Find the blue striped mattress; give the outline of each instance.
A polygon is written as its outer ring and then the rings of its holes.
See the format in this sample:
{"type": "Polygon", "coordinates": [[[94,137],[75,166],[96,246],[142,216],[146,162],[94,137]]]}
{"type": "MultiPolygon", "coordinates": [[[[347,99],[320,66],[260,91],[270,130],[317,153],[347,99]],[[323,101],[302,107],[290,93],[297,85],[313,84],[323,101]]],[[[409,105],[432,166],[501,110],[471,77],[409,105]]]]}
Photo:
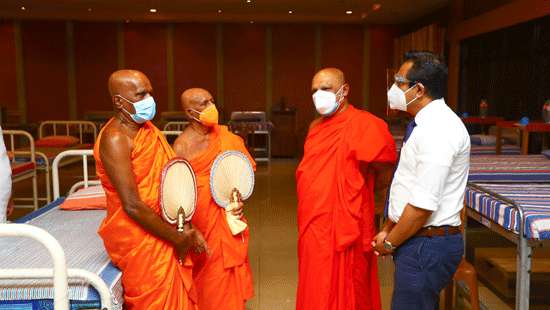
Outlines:
{"type": "MultiPolygon", "coordinates": [[[[111,262],[106,252],[102,241],[97,232],[98,227],[105,216],[105,210],[77,211],[63,211],[58,208],[64,199],[59,199],[54,202],[18,220],[17,222],[30,224],[44,229],[54,236],[64,249],[68,268],[79,268],[98,274],[105,282],[111,291],[114,308],[121,309],[123,302],[123,292],[121,280],[121,273],[111,262]]],[[[45,248],[37,242],[27,238],[15,237],[0,238],[0,260],[2,268],[52,268],[53,264],[50,256],[45,248]]],[[[53,288],[50,280],[6,280],[0,282],[0,309],[14,309],[13,306],[18,304],[35,305],[37,301],[50,303],[53,298],[53,288]]],[[[99,305],[99,294],[95,289],[83,280],[77,279],[69,279],[69,296],[72,305],[77,303],[99,305]]]]}
{"type": "Polygon", "coordinates": [[[550,182],[550,160],[542,155],[483,155],[479,156],[472,156],[470,160],[469,182],[498,182],[519,183],[550,182]]]}
{"type": "MultiPolygon", "coordinates": [[[[471,145],[470,155],[474,156],[481,155],[496,155],[496,147],[489,145],[471,145]]],[[[501,150],[501,155],[520,155],[521,151],[520,147],[516,145],[511,145],[505,144],[507,145],[502,145],[501,150]]],[[[397,151],[399,152],[402,146],[403,142],[403,136],[398,136],[394,138],[395,142],[397,151]]]]}
{"type": "MultiPolygon", "coordinates": [[[[546,240],[550,238],[550,184],[488,184],[482,183],[477,184],[490,191],[514,201],[523,207],[526,220],[525,235],[530,239],[546,240]]],[[[481,191],[468,187],[466,190],[465,200],[468,207],[475,210],[486,218],[490,219],[506,229],[517,234],[519,231],[519,217],[517,211],[512,207],[481,191]]]]}

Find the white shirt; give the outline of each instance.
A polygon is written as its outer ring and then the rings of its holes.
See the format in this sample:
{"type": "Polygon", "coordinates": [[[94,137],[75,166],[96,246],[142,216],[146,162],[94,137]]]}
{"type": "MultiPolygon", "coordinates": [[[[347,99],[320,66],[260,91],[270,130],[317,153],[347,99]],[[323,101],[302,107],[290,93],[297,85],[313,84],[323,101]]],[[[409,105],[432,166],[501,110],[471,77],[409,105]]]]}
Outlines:
{"type": "Polygon", "coordinates": [[[433,212],[424,226],[459,226],[461,222],[460,213],[463,207],[464,194],[468,176],[470,152],[470,137],[463,123],[457,115],[448,107],[442,98],[431,102],[418,112],[415,118],[416,126],[409,138],[402,148],[399,162],[390,190],[388,216],[394,223],[398,222],[407,204],[433,212]]]}
{"type": "Polygon", "coordinates": [[[10,163],[4,142],[1,127],[0,128],[0,223],[6,223],[6,217],[7,207],[11,194],[12,183],[11,176],[11,167],[10,163]]]}

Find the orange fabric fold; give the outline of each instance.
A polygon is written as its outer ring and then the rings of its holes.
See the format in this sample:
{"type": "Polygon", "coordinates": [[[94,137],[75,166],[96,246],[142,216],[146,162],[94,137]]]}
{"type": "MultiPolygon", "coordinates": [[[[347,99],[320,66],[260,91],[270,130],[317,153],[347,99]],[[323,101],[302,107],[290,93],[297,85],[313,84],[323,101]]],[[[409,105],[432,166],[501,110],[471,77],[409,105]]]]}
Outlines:
{"type": "MultiPolygon", "coordinates": [[[[99,145],[102,137],[103,131],[99,135],[94,150],[97,174],[105,191],[107,202],[107,215],[100,227],[98,232],[101,237],[113,263],[122,270],[122,280],[124,291],[125,309],[180,309],[187,310],[196,309],[196,293],[193,286],[192,273],[193,265],[188,255],[183,266],[180,265],[174,248],[171,244],[154,236],[143,229],[125,213],[120,199],[114,187],[107,176],[99,155],[99,145]]],[[[162,134],[151,122],[147,122],[139,130],[134,140],[134,148],[131,154],[131,160],[138,189],[141,200],[160,216],[159,195],[160,177],[163,166],[175,155],[162,134]]]]}
{"type": "Polygon", "coordinates": [[[386,124],[380,119],[367,112],[358,110],[350,105],[346,110],[330,118],[321,121],[309,131],[304,148],[304,156],[296,171],[298,202],[298,221],[299,237],[298,246],[299,268],[299,279],[297,297],[297,309],[336,309],[345,310],[380,309],[380,295],[377,274],[377,260],[371,248],[370,243],[375,233],[374,218],[374,174],[369,172],[365,175],[361,173],[361,167],[368,169],[370,163],[394,163],[396,159],[395,144],[386,124]]]}
{"type": "Polygon", "coordinates": [[[212,199],[209,180],[211,167],[215,159],[221,152],[231,150],[239,151],[247,155],[255,167],[254,161],[250,156],[241,138],[233,134],[224,126],[215,126],[210,136],[210,143],[208,149],[198,157],[189,161],[196,175],[198,194],[197,208],[192,220],[192,224],[203,233],[208,244],[211,253],[209,257],[203,256],[196,260],[196,266],[201,266],[195,269],[195,282],[197,290],[199,310],[231,310],[244,309],[246,301],[254,296],[252,276],[248,258],[249,230],[247,229],[241,234],[233,237],[226,220],[225,210],[218,206],[212,199]]]}

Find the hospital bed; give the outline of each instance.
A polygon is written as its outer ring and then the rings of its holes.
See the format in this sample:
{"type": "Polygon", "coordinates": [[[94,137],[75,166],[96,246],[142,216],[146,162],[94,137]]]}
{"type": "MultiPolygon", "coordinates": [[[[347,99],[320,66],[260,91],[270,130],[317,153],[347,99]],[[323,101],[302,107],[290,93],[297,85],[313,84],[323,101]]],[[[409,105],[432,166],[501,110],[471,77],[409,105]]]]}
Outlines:
{"type": "MultiPolygon", "coordinates": [[[[24,131],[18,130],[3,130],[2,133],[7,149],[9,155],[12,175],[12,183],[14,184],[31,178],[32,184],[32,189],[33,193],[32,200],[32,206],[35,211],[38,207],[38,197],[36,163],[34,140],[30,134],[24,131]],[[16,150],[20,142],[26,144],[27,150],[23,151],[16,150]],[[19,140],[27,140],[26,143],[19,140]]],[[[18,200],[28,200],[24,198],[18,198],[18,200]]]]}
{"type": "Polygon", "coordinates": [[[550,160],[543,155],[486,155],[482,156],[472,156],[470,160],[469,182],[506,183],[525,183],[546,182],[550,183],[550,160]]]}
{"type": "MultiPolygon", "coordinates": [[[[87,121],[53,120],[49,120],[41,123],[39,127],[39,139],[35,140],[36,160],[36,164],[37,171],[45,172],[46,197],[39,197],[38,200],[45,200],[47,204],[51,202],[51,188],[50,181],[51,165],[55,157],[64,150],[71,149],[85,149],[92,148],[97,136],[97,127],[93,122],[87,121]],[[74,144],[66,146],[62,146],[53,144],[49,146],[42,146],[46,141],[52,137],[59,137],[57,136],[69,137],[71,136],[77,138],[78,142],[74,144]]],[[[73,163],[79,159],[67,158],[60,163],[62,167],[73,163]]],[[[25,151],[28,149],[19,149],[19,151],[25,151]]]]}
{"type": "MultiPolygon", "coordinates": [[[[46,206],[18,220],[17,223],[30,225],[51,235],[59,244],[66,256],[66,263],[69,277],[82,275],[71,268],[82,270],[96,279],[92,286],[88,281],[76,280],[69,280],[67,294],[72,309],[93,309],[110,307],[105,298],[106,291],[112,304],[112,309],[122,309],[123,301],[123,292],[121,280],[121,273],[111,262],[106,252],[102,241],[97,232],[98,227],[105,216],[105,210],[73,211],[64,211],[59,208],[64,198],[60,198],[59,177],[59,171],[60,163],[65,159],[77,159],[82,161],[84,180],[77,183],[70,189],[69,194],[81,188],[100,183],[95,180],[91,180],[87,170],[88,166],[88,157],[92,157],[92,150],[69,150],[61,153],[54,159],[52,166],[54,201],[46,206]],[[95,284],[102,284],[107,288],[97,289],[95,284]]],[[[35,278],[43,278],[52,274],[51,270],[45,270],[50,264],[50,259],[47,251],[42,247],[28,239],[17,238],[0,238],[0,260],[2,268],[12,270],[10,275],[15,275],[17,270],[22,267],[34,269],[38,268],[40,272],[36,276],[26,280],[3,276],[0,282],[0,309],[51,309],[58,298],[58,290],[51,287],[51,282],[35,278]]],[[[34,273],[30,271],[24,274],[28,279],[34,273]]]]}
{"type": "Polygon", "coordinates": [[[481,183],[475,184],[469,183],[466,190],[465,201],[468,216],[474,219],[496,233],[517,244],[516,306],[516,310],[529,310],[530,276],[533,248],[550,246],[550,184],[544,183],[481,183]]]}
{"type": "Polygon", "coordinates": [[[183,131],[185,127],[190,123],[186,121],[170,121],[166,123],[163,128],[163,131],[183,131]]]}
{"type": "MultiPolygon", "coordinates": [[[[472,144],[471,146],[470,155],[474,156],[481,155],[496,155],[496,147],[493,145],[478,145],[472,144]]],[[[518,155],[521,153],[521,149],[518,145],[507,144],[501,146],[501,155],[518,155]]],[[[402,146],[403,142],[403,136],[394,136],[397,151],[399,152],[402,146]]]]}

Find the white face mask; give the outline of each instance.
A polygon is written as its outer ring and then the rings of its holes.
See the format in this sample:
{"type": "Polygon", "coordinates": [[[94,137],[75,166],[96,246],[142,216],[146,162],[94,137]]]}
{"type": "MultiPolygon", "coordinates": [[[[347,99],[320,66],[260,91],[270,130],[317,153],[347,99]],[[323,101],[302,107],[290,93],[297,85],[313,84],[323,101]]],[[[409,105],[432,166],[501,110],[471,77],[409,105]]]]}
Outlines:
{"type": "Polygon", "coordinates": [[[335,93],[328,91],[322,90],[318,90],[312,95],[315,107],[318,113],[323,116],[329,116],[336,112],[344,98],[342,94],[337,101],[337,97],[340,92],[343,91],[343,84],[339,90],[335,93]]]}
{"type": "Polygon", "coordinates": [[[407,103],[405,94],[418,85],[416,84],[405,91],[402,90],[394,83],[387,93],[388,101],[390,109],[396,110],[407,111],[407,106],[419,98],[418,97],[407,103]]]}

